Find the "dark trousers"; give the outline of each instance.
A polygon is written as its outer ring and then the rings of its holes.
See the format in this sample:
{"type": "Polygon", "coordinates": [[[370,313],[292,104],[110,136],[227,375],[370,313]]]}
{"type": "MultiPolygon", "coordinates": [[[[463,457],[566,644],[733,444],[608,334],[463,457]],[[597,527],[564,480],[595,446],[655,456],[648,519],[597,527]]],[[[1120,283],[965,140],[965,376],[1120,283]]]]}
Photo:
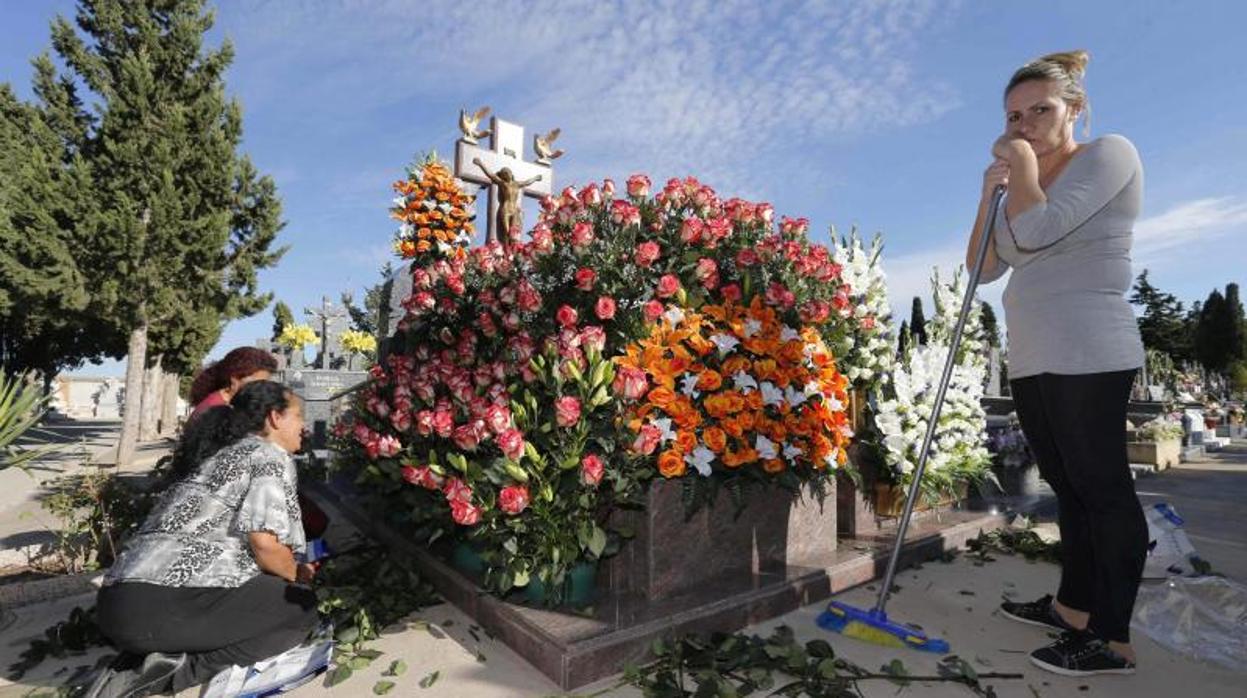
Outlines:
{"type": "Polygon", "coordinates": [[[301,643],[318,623],[315,594],[311,589],[290,584],[275,576],[261,574],[237,588],[178,588],[131,582],[124,582],[102,588],[98,595],[97,616],[101,630],[120,649],[138,656],[154,652],[188,654],[186,667],[175,677],[173,691],[207,682],[221,670],[233,665],[248,666],[262,659],[274,656],[301,643]]]}
{"type": "Polygon", "coordinates": [[[1089,629],[1103,640],[1129,643],[1129,626],[1146,556],[1148,541],[1147,525],[1136,495],[1126,453],[1125,428],[1127,402],[1135,371],[1076,375],[1041,374],[1011,381],[1014,402],[1020,422],[1044,478],[1058,497],[1063,572],[1057,598],[1065,606],[1090,613],[1089,629]]]}

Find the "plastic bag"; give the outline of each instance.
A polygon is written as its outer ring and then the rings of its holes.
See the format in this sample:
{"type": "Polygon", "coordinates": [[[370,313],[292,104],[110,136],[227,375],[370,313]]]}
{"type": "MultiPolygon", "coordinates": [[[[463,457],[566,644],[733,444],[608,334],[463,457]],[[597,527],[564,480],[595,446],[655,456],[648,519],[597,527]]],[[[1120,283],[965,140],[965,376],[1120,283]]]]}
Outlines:
{"type": "Polygon", "coordinates": [[[199,698],[255,698],[287,692],[309,681],[327,669],[332,660],[333,643],[331,631],[327,636],[322,632],[314,639],[274,657],[260,661],[249,667],[234,666],[218,673],[201,693],[199,698]]]}
{"type": "Polygon", "coordinates": [[[1195,574],[1200,571],[1202,560],[1197,556],[1196,551],[1183,529],[1184,522],[1168,503],[1159,503],[1143,508],[1148,527],[1149,539],[1148,555],[1143,572],[1143,579],[1163,579],[1171,576],[1195,574]]]}
{"type": "Polygon", "coordinates": [[[1240,672],[1247,671],[1247,587],[1223,577],[1206,576],[1202,577],[1171,577],[1165,582],[1140,586],[1131,627],[1146,634],[1163,647],[1195,659],[1240,672]]]}

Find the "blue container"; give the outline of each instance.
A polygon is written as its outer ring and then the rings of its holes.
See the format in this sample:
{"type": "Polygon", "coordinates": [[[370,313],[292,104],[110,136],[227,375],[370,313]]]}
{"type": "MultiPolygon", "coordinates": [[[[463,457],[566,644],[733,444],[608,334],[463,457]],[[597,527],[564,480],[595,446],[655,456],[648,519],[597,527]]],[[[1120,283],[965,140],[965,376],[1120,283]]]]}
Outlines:
{"type": "MultiPolygon", "coordinates": [[[[589,562],[581,562],[570,569],[564,579],[561,603],[568,606],[581,607],[589,606],[593,602],[596,579],[597,564],[589,562]]],[[[555,603],[554,594],[535,576],[523,590],[524,598],[532,604],[549,606],[555,603]]]]}

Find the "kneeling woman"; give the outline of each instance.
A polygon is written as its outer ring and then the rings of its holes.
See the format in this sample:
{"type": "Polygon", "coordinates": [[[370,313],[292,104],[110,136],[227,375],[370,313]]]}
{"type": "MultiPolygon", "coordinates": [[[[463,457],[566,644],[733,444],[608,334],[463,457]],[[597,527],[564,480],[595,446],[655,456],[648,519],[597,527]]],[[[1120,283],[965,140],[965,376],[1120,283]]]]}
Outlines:
{"type": "Polygon", "coordinates": [[[244,385],[227,406],[211,408],[190,426],[174,454],[174,483],[108,573],[98,597],[97,611],[100,630],[127,654],[97,681],[90,696],[139,696],[201,684],[229,665],[246,666],[302,643],[317,622],[315,593],[305,585],[313,579],[314,567],[296,562],[295,554],[306,546],[296,497],[297,477],[291,454],[299,449],[304,423],[299,399],[276,382],[258,381],[244,385]]]}

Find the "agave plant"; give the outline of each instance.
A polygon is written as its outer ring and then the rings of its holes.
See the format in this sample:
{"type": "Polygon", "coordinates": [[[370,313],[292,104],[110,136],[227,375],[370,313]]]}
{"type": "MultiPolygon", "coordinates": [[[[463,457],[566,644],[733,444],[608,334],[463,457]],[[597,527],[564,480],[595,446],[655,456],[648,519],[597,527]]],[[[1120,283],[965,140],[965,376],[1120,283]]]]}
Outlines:
{"type": "Polygon", "coordinates": [[[0,470],[14,466],[21,467],[26,463],[44,453],[43,449],[27,449],[19,448],[16,443],[23,435],[38,423],[46,408],[48,397],[42,394],[40,390],[23,376],[10,376],[0,373],[0,470]]]}

